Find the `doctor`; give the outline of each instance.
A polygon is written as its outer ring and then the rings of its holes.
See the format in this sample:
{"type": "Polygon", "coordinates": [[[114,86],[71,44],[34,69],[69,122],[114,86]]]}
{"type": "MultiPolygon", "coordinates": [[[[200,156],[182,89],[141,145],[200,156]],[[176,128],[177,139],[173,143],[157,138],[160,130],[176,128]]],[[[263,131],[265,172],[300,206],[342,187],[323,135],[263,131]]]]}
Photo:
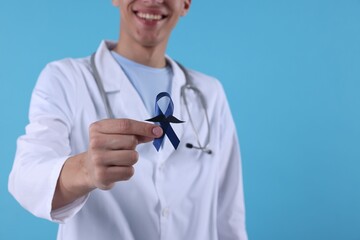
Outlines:
{"type": "Polygon", "coordinates": [[[120,36],[118,42],[102,41],[92,61],[90,57],[79,59],[66,59],[48,64],[42,72],[33,92],[29,114],[30,121],[25,134],[18,139],[16,156],[9,180],[9,190],[21,205],[36,216],[60,223],[57,240],[111,240],[115,239],[136,240],[163,239],[180,240],[189,239],[204,240],[247,239],[239,147],[235,127],[223,89],[216,79],[197,72],[183,69],[165,53],[170,33],[181,16],[185,16],[191,6],[191,0],[113,0],[113,4],[120,9],[120,36]],[[182,123],[169,123],[180,143],[176,145],[166,129],[145,120],[159,115],[159,108],[164,112],[170,109],[173,116],[186,122],[182,123]],[[170,94],[155,101],[160,91],[170,94]],[[162,139],[157,150],[151,142],[162,139]],[[105,105],[112,111],[110,116],[105,105]],[[191,88],[182,88],[187,83],[191,88]]]}

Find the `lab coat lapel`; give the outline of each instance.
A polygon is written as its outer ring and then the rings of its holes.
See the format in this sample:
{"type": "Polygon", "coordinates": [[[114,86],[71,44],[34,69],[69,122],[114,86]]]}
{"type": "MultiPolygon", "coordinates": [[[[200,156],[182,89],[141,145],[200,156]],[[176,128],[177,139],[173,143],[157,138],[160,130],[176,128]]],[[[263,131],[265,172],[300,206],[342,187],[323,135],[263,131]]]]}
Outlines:
{"type": "MultiPolygon", "coordinates": [[[[183,112],[184,110],[184,105],[181,96],[181,88],[185,83],[185,75],[175,62],[171,59],[167,57],[168,62],[170,63],[173,71],[173,77],[172,82],[171,95],[174,105],[174,111],[173,115],[180,120],[186,120],[182,118],[185,116],[183,112]]],[[[165,140],[162,148],[160,148],[159,153],[161,154],[163,159],[168,159],[171,154],[176,151],[167,136],[165,136],[165,140]]],[[[184,130],[184,124],[178,123],[180,124],[170,123],[173,129],[180,141],[178,148],[180,148],[183,143],[182,141],[182,137],[184,130]]]]}
{"type": "Polygon", "coordinates": [[[139,121],[143,121],[150,117],[143,102],[140,97],[138,93],[129,80],[126,75],[111,54],[110,49],[115,48],[115,43],[103,41],[100,46],[96,54],[95,62],[98,67],[99,74],[103,83],[105,91],[109,100],[111,108],[114,114],[115,118],[127,118],[134,119],[139,121]]]}

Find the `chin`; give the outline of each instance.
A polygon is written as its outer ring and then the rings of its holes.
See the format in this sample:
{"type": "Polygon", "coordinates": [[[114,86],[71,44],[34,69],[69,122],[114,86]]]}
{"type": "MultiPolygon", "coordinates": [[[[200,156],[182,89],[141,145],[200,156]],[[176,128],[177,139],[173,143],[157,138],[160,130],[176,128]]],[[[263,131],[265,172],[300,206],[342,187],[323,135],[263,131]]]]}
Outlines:
{"type": "MultiPolygon", "coordinates": [[[[142,39],[137,42],[140,43],[143,47],[152,48],[159,46],[163,44],[164,44],[164,42],[164,41],[158,39],[150,38],[151,39],[147,38],[143,39],[145,38],[142,39]]],[[[165,43],[166,44],[166,41],[165,43]]]]}

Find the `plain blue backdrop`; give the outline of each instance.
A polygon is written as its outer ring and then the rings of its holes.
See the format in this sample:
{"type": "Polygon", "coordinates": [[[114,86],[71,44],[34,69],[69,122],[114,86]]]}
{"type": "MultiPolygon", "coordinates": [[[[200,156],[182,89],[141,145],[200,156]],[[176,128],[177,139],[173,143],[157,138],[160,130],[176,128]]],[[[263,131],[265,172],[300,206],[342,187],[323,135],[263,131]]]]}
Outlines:
{"type": "MultiPolygon", "coordinates": [[[[189,15],[180,22],[170,42],[168,53],[188,66],[219,78],[224,85],[235,119],[241,144],[247,216],[247,229],[251,240],[360,240],[360,234],[360,4],[360,0],[229,0],[225,1],[195,0],[189,15]]],[[[101,39],[116,39],[118,35],[118,12],[109,1],[75,1],[71,0],[53,1],[38,0],[34,1],[0,1],[0,77],[1,81],[0,106],[1,111],[0,126],[0,239],[55,239],[57,225],[34,217],[21,207],[7,191],[7,178],[12,166],[17,137],[23,133],[27,120],[28,107],[32,89],[42,68],[50,61],[66,57],[79,57],[86,56],[96,49],[101,39]]]]}

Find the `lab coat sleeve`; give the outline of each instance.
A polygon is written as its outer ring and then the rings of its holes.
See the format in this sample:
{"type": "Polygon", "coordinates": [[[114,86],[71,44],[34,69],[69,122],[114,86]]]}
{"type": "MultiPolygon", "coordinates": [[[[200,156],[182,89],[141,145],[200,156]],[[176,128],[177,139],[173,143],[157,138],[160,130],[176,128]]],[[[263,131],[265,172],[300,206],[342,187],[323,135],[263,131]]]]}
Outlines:
{"type": "Polygon", "coordinates": [[[243,188],[242,173],[241,159],[238,139],[237,137],[236,128],[225,95],[223,88],[220,86],[221,91],[220,94],[220,120],[221,118],[220,146],[222,162],[220,165],[220,174],[218,200],[218,230],[219,240],[247,240],[247,236],[245,224],[245,212],[243,188]]]}
{"type": "MultiPolygon", "coordinates": [[[[72,154],[69,137],[72,126],[72,121],[75,109],[73,104],[76,103],[75,95],[75,83],[70,80],[71,78],[59,63],[53,63],[46,66],[40,75],[32,95],[29,113],[29,123],[26,128],[26,133],[17,140],[17,150],[12,170],[9,177],[8,187],[10,192],[22,206],[36,216],[60,223],[74,215],[79,211],[86,200],[87,195],[64,207],[51,213],[52,201],[58,178],[64,163],[72,154]]],[[[65,66],[69,67],[72,65],[63,63],[65,66]]]]}

